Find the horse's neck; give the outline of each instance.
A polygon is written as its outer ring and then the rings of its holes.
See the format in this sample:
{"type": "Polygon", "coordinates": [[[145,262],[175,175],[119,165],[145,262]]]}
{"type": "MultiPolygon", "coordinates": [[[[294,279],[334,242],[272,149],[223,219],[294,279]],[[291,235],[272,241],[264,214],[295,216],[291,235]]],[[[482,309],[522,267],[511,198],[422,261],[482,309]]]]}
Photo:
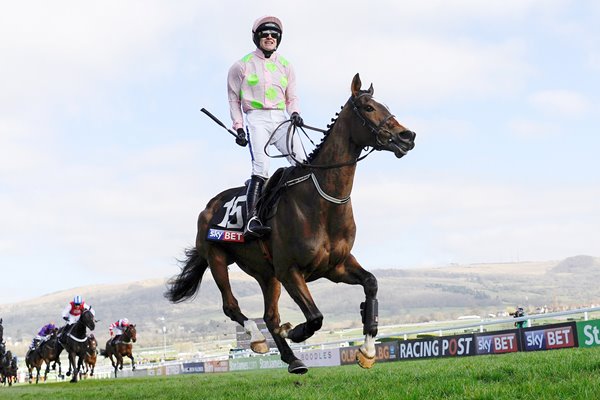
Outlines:
{"type": "Polygon", "coordinates": [[[350,120],[352,118],[351,111],[344,109],[337,120],[319,152],[312,163],[315,165],[332,166],[344,164],[333,168],[313,169],[313,172],[317,177],[320,186],[328,195],[339,198],[343,198],[351,193],[356,169],[356,161],[363,149],[354,144],[350,139],[350,131],[352,128],[350,120]]]}
{"type": "Polygon", "coordinates": [[[70,332],[71,335],[76,337],[80,339],[82,339],[87,336],[86,335],[86,326],[80,318],[73,326],[73,327],[70,332]]]}

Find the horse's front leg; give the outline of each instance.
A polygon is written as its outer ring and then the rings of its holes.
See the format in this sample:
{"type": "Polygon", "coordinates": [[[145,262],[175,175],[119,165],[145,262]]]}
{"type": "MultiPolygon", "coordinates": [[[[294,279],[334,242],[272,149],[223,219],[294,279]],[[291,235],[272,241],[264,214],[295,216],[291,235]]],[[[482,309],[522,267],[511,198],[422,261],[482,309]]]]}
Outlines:
{"type": "Polygon", "coordinates": [[[301,360],[296,357],[287,342],[280,334],[280,318],[278,306],[281,290],[281,284],[275,277],[271,277],[264,280],[257,279],[263,292],[264,304],[264,320],[273,338],[280,353],[281,360],[288,364],[288,372],[298,374],[302,374],[307,373],[308,369],[301,360]]]}
{"type": "Polygon", "coordinates": [[[127,356],[128,356],[128,357],[131,361],[132,367],[132,371],[135,371],[136,368],[135,361],[134,357],[131,351],[130,351],[127,356]]]}
{"type": "Polygon", "coordinates": [[[293,342],[300,343],[313,336],[315,332],[321,328],[323,320],[323,316],[316,306],[305,280],[301,273],[294,267],[288,270],[287,276],[278,277],[284,286],[289,295],[300,308],[306,318],[306,322],[302,323],[291,329],[287,330],[281,327],[280,331],[280,335],[293,341],[293,342]]]}
{"type": "Polygon", "coordinates": [[[77,357],[76,353],[72,352],[69,352],[69,363],[70,363],[68,375],[71,373],[72,377],[70,381],[72,383],[76,383],[78,380],[78,370],[76,369],[77,363],[77,357]]]}
{"type": "Polygon", "coordinates": [[[359,285],[363,286],[366,301],[360,304],[360,310],[363,326],[363,334],[365,334],[365,341],[357,354],[357,361],[360,366],[364,368],[371,368],[375,362],[376,349],[375,348],[375,340],[378,330],[378,302],[377,298],[378,286],[375,276],[362,268],[353,255],[350,254],[344,262],[336,267],[331,273],[327,275],[327,278],[336,283],[344,283],[352,285],[359,285]]]}

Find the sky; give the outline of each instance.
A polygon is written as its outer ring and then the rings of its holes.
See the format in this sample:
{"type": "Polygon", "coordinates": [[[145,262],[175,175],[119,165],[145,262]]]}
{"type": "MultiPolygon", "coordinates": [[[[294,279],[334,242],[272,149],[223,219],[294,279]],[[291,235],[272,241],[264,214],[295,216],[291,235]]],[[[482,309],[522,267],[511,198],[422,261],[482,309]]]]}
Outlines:
{"type": "MultiPolygon", "coordinates": [[[[376,98],[386,104],[401,124],[417,133],[415,149],[400,160],[387,152],[376,152],[358,165],[352,197],[358,231],[353,253],[365,268],[411,268],[476,263],[558,260],[580,254],[600,256],[600,176],[599,139],[600,83],[600,3],[593,1],[521,0],[391,1],[306,1],[296,4],[280,1],[233,2],[125,0],[95,2],[0,1],[0,304],[16,302],[64,289],[172,276],[179,271],[176,261],[194,241],[197,215],[214,195],[227,187],[239,186],[251,175],[248,149],[237,146],[230,135],[199,111],[203,106],[230,125],[226,88],[227,69],[237,60],[254,49],[250,30],[256,17],[276,14],[285,24],[279,51],[295,66],[302,116],[307,124],[323,128],[349,97],[352,77],[359,72],[364,86],[373,83],[376,98]]],[[[315,144],[321,140],[319,133],[310,133],[315,144]]],[[[285,163],[272,161],[271,171],[285,163]]]]}

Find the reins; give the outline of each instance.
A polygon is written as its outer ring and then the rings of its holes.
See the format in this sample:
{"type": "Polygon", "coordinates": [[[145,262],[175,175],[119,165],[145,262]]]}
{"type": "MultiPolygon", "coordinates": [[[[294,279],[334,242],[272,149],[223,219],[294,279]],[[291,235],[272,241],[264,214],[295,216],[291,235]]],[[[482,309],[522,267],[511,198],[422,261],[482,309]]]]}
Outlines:
{"type": "MultiPolygon", "coordinates": [[[[309,164],[296,158],[293,149],[293,140],[291,140],[296,133],[297,128],[289,119],[282,122],[271,134],[264,148],[265,153],[268,157],[275,158],[289,157],[296,162],[298,166],[302,168],[319,169],[331,169],[354,165],[363,160],[378,148],[372,147],[367,153],[351,161],[340,163],[326,165],[322,164],[309,164]],[[276,132],[286,123],[290,123],[288,128],[286,141],[288,154],[272,155],[268,154],[268,147],[276,132]]],[[[334,204],[341,205],[346,203],[350,200],[351,195],[341,198],[336,198],[326,193],[321,187],[315,174],[312,172],[284,183],[284,187],[289,187],[311,179],[317,191],[322,198],[334,204]]],[[[379,133],[383,130],[385,125],[394,115],[390,113],[389,115],[376,125],[362,115],[356,104],[354,95],[349,100],[352,110],[362,123],[362,125],[367,127],[375,136],[377,143],[380,147],[384,145],[379,138],[379,133]]],[[[322,133],[326,135],[329,134],[335,125],[336,119],[332,119],[332,124],[328,126],[328,130],[319,129],[305,124],[299,128],[312,144],[315,145],[306,132],[304,128],[322,133]]],[[[359,94],[356,98],[366,95],[372,95],[368,92],[359,94]]],[[[362,150],[368,150],[367,146],[362,150]]]]}

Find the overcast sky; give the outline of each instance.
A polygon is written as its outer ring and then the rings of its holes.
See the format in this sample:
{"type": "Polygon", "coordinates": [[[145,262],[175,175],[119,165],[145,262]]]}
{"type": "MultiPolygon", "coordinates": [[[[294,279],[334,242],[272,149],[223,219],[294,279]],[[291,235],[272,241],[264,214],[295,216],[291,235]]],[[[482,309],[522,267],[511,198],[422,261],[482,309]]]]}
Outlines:
{"type": "Polygon", "coordinates": [[[375,153],[359,164],[352,198],[358,230],[354,253],[365,268],[440,266],[455,263],[534,261],[556,260],[579,254],[600,256],[600,120],[600,3],[593,1],[516,0],[512,1],[307,1],[292,3],[281,1],[232,2],[228,1],[1,1],[0,19],[0,303],[13,302],[72,287],[172,276],[179,271],[175,260],[194,242],[196,217],[213,195],[228,187],[241,185],[251,172],[248,150],[236,146],[231,136],[198,111],[204,106],[230,125],[226,91],[226,74],[232,63],[254,49],[250,32],[254,19],[270,13],[283,19],[284,32],[279,52],[295,65],[303,118],[310,125],[324,127],[348,98],[352,76],[359,71],[364,85],[373,84],[377,98],[387,104],[400,122],[417,133],[416,148],[400,161],[390,153],[375,153]]]}

